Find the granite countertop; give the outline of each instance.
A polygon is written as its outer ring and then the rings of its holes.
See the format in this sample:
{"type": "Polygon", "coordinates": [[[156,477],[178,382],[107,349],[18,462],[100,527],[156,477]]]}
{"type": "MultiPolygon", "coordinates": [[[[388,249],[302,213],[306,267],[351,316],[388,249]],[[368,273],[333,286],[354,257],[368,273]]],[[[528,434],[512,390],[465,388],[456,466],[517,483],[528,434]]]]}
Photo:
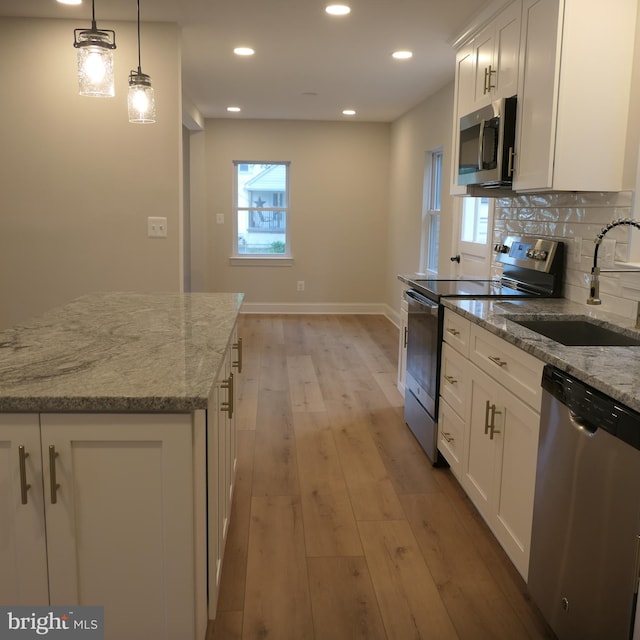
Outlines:
{"type": "Polygon", "coordinates": [[[153,294],[133,293],[97,293],[86,295],[24,323],[0,332],[0,412],[188,412],[206,408],[210,390],[217,377],[241,307],[244,294],[236,293],[153,294]]]}
{"type": "Polygon", "coordinates": [[[473,322],[530,353],[546,363],[553,365],[637,411],[640,411],[640,346],[605,347],[565,346],[523,327],[510,320],[509,315],[521,320],[523,316],[534,319],[560,315],[576,317],[588,316],[597,320],[613,324],[636,337],[640,335],[634,328],[635,322],[631,319],[602,311],[600,307],[592,307],[562,299],[536,299],[514,300],[480,299],[449,299],[443,299],[444,306],[460,314],[473,322]]]}

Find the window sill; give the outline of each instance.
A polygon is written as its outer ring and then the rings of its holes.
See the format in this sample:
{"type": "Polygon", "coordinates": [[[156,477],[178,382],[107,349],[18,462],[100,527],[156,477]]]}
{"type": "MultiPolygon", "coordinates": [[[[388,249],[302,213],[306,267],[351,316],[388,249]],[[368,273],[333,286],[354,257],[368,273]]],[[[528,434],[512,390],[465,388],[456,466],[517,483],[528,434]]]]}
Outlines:
{"type": "Polygon", "coordinates": [[[229,264],[232,266],[260,266],[279,267],[292,266],[294,263],[294,259],[289,256],[276,256],[272,257],[262,256],[249,256],[233,256],[229,258],[229,264]]]}

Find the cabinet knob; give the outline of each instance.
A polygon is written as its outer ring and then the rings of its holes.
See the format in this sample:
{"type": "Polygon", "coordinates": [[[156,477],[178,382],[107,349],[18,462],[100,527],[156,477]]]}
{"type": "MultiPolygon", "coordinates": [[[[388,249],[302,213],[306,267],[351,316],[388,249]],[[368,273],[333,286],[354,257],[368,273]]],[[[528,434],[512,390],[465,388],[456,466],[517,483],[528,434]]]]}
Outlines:
{"type": "Polygon", "coordinates": [[[459,254],[451,257],[450,256],[450,261],[453,262],[457,262],[459,265],[461,258],[459,254]]]}

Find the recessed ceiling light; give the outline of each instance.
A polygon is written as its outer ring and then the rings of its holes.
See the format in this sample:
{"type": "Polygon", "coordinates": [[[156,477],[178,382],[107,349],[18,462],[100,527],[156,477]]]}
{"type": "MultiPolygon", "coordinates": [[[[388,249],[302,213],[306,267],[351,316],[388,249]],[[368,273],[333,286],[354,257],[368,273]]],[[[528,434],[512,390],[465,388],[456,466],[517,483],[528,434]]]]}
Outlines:
{"type": "Polygon", "coordinates": [[[347,116],[351,116],[356,115],[356,111],[352,109],[344,109],[342,112],[343,115],[347,116]]]}
{"type": "Polygon", "coordinates": [[[229,112],[231,112],[236,113],[241,111],[241,108],[236,106],[230,106],[225,109],[229,112]]]}
{"type": "Polygon", "coordinates": [[[325,7],[325,12],[330,15],[337,16],[342,16],[347,15],[351,12],[351,8],[345,4],[339,4],[330,4],[325,7]]]}
{"type": "Polygon", "coordinates": [[[78,5],[82,4],[82,0],[57,0],[57,2],[61,4],[72,5],[78,5]]]}
{"type": "Polygon", "coordinates": [[[413,57],[413,52],[406,50],[400,50],[392,53],[392,57],[395,59],[404,60],[409,59],[413,57]]]}
{"type": "Polygon", "coordinates": [[[233,51],[236,55],[241,56],[251,56],[255,54],[255,50],[249,47],[236,47],[233,51]]]}

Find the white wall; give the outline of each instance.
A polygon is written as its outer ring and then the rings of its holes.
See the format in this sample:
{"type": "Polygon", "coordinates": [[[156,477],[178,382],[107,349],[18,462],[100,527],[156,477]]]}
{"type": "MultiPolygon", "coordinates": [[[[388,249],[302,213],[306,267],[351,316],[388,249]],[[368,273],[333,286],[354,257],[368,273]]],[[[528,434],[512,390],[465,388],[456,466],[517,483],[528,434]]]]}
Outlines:
{"type": "Polygon", "coordinates": [[[77,95],[76,51],[73,47],[73,28],[84,26],[71,21],[1,18],[0,23],[0,77],[2,81],[0,137],[0,327],[6,327],[92,290],[179,290],[181,285],[180,247],[181,181],[181,109],[179,33],[175,24],[143,24],[143,71],[151,76],[156,95],[158,122],[152,125],[128,124],[126,100],[128,72],[138,66],[135,23],[117,23],[98,25],[116,30],[116,97],[112,99],[87,98],[77,95]],[[165,241],[146,238],[146,217],[151,215],[168,217],[169,236],[165,241]]]}
{"type": "Polygon", "coordinates": [[[386,285],[386,303],[395,311],[399,310],[402,287],[396,275],[413,273],[418,270],[420,258],[421,226],[425,155],[430,150],[443,146],[443,163],[439,260],[439,275],[444,276],[452,273],[450,258],[452,245],[454,198],[449,195],[454,83],[450,83],[394,122],[391,128],[391,167],[389,224],[388,230],[389,256],[385,279],[386,285]]]}
{"type": "Polygon", "coordinates": [[[212,119],[206,121],[206,140],[208,271],[207,286],[210,291],[244,291],[247,308],[268,304],[270,309],[285,310],[293,305],[320,305],[324,308],[355,309],[354,305],[379,305],[383,301],[387,268],[387,228],[389,165],[389,124],[379,123],[212,119]],[[229,263],[232,248],[233,160],[260,161],[290,161],[290,213],[288,221],[294,266],[234,266],[229,263]],[[215,224],[216,213],[225,213],[225,225],[215,224]],[[298,292],[295,287],[298,280],[305,281],[305,292],[298,292]]]}

